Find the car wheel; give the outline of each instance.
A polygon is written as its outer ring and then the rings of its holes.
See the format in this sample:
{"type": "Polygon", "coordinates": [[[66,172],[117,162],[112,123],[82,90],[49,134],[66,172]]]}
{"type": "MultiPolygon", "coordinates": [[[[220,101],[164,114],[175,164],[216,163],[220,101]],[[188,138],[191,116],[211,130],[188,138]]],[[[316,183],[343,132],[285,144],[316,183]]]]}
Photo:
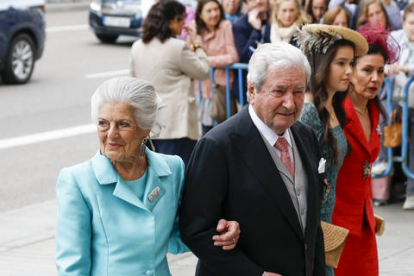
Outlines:
{"type": "Polygon", "coordinates": [[[96,34],[97,38],[103,43],[113,43],[117,40],[118,36],[119,35],[114,35],[100,34],[96,34]]]}
{"type": "Polygon", "coordinates": [[[28,82],[32,74],[34,67],[34,60],[35,47],[33,41],[29,35],[25,34],[19,34],[13,39],[11,43],[6,57],[4,70],[2,74],[2,78],[5,83],[12,84],[22,84],[28,82]]]}

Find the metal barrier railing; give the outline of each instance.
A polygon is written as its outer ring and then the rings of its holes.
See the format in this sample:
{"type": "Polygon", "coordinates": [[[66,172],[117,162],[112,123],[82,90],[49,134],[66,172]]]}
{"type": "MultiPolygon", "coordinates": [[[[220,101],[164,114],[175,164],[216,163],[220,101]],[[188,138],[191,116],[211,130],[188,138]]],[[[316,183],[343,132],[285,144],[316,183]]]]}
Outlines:
{"type": "MultiPolygon", "coordinates": [[[[393,149],[391,148],[386,148],[387,152],[387,161],[388,165],[386,169],[383,173],[378,175],[372,174],[372,178],[380,178],[385,177],[390,175],[393,169],[393,165],[394,160],[399,161],[400,161],[399,158],[395,159],[393,157],[393,149]]],[[[392,80],[389,78],[385,78],[384,81],[387,97],[387,103],[385,109],[386,107],[387,114],[391,114],[392,110],[393,110],[392,95],[393,88],[392,85],[392,80]]],[[[387,125],[389,125],[389,120],[388,118],[387,125]]]]}
{"type": "MultiPolygon", "coordinates": [[[[238,89],[239,87],[238,96],[240,105],[243,107],[246,105],[244,98],[243,81],[243,71],[248,69],[248,63],[235,63],[228,66],[219,69],[225,69],[226,81],[226,117],[229,118],[231,117],[231,101],[230,78],[230,70],[237,70],[238,82],[238,89]]],[[[215,68],[211,68],[210,74],[211,86],[212,95],[214,95],[214,74],[215,68]]],[[[200,103],[202,98],[201,87],[201,81],[199,81],[199,95],[200,103]]]]}
{"type": "MultiPolygon", "coordinates": [[[[403,97],[396,99],[393,96],[393,92],[392,81],[390,78],[386,78],[384,81],[386,87],[387,97],[387,102],[386,109],[388,114],[391,114],[393,110],[393,101],[402,102],[402,136],[401,151],[401,155],[396,155],[392,148],[387,148],[387,159],[388,165],[386,170],[382,174],[378,175],[372,175],[373,178],[378,178],[385,177],[390,175],[393,169],[394,162],[401,162],[401,166],[404,173],[407,177],[414,179],[414,173],[409,170],[408,163],[408,134],[409,128],[408,124],[409,118],[408,97],[408,93],[410,84],[414,81],[414,77],[410,78],[404,88],[403,97]]],[[[389,117],[387,126],[391,122],[389,117]]]]}
{"type": "MultiPolygon", "coordinates": [[[[414,80],[414,76],[408,80],[408,81],[404,88],[404,98],[402,106],[402,138],[401,153],[402,169],[405,174],[408,178],[414,179],[414,173],[410,171],[409,167],[408,166],[408,138],[409,124],[408,126],[409,118],[409,109],[408,102],[409,92],[409,88],[411,84],[414,80]]],[[[414,162],[414,160],[411,160],[411,162],[414,162]]]]}

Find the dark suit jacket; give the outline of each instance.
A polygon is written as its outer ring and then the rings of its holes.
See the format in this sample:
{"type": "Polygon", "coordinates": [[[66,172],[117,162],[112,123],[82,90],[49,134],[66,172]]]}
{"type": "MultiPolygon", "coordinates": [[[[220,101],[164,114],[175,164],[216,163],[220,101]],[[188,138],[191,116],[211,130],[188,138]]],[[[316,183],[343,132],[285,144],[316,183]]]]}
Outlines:
{"type": "Polygon", "coordinates": [[[199,259],[197,275],[237,275],[260,276],[266,271],[279,273],[284,276],[325,275],[325,266],[323,240],[319,213],[321,201],[322,185],[321,178],[318,174],[318,165],[320,158],[318,143],[313,131],[299,122],[291,127],[308,179],[308,198],[306,231],[304,235],[296,212],[285,185],[273,160],[259,132],[251,120],[248,109],[244,107],[242,111],[209,132],[197,143],[190,160],[186,174],[186,183],[180,213],[180,230],[183,241],[199,259]],[[220,218],[238,221],[242,230],[236,250],[226,251],[213,245],[212,236],[216,234],[216,225],[220,218]]]}
{"type": "Polygon", "coordinates": [[[240,62],[244,63],[248,63],[252,54],[250,47],[256,49],[258,45],[257,42],[264,43],[270,43],[270,25],[267,20],[262,22],[264,30],[263,31],[254,29],[248,21],[248,15],[247,13],[240,16],[233,24],[233,34],[235,43],[239,57],[240,62]]]}

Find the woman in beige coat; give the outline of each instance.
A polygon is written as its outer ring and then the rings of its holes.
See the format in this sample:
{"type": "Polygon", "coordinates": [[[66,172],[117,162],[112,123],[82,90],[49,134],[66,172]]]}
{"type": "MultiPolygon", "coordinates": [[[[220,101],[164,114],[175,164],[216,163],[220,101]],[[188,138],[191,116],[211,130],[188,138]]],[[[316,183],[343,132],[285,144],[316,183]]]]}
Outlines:
{"type": "Polygon", "coordinates": [[[158,137],[153,141],[157,152],[178,155],[187,163],[199,135],[197,115],[197,104],[194,91],[193,80],[203,80],[209,78],[210,68],[207,57],[196,38],[195,30],[188,28],[192,50],[185,41],[174,38],[180,34],[184,25],[185,7],[177,1],[169,1],[165,3],[157,3],[150,10],[143,26],[143,39],[135,42],[132,47],[131,58],[131,75],[145,80],[152,83],[166,106],[166,126],[158,137]]]}

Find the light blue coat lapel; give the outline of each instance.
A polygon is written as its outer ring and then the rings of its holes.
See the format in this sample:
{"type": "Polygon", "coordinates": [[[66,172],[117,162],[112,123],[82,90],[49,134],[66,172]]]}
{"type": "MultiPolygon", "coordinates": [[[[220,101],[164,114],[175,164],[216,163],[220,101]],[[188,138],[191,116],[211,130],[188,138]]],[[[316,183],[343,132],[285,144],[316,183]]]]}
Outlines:
{"type": "Polygon", "coordinates": [[[163,196],[167,189],[172,193],[172,181],[170,177],[172,173],[167,163],[164,158],[157,154],[155,154],[147,148],[146,150],[146,154],[148,162],[148,169],[147,184],[144,195],[143,203],[148,210],[152,211],[153,209],[163,196]],[[160,189],[160,194],[150,202],[149,196],[158,186],[160,189]]]}
{"type": "Polygon", "coordinates": [[[148,162],[147,173],[147,181],[143,201],[140,200],[129,188],[125,182],[116,171],[109,159],[98,151],[92,160],[93,168],[98,182],[102,185],[115,184],[113,195],[133,205],[150,212],[164,194],[168,183],[169,175],[171,175],[171,171],[166,161],[146,148],[146,153],[148,162]],[[161,188],[160,194],[152,201],[149,200],[149,194],[157,187],[161,188]]]}

